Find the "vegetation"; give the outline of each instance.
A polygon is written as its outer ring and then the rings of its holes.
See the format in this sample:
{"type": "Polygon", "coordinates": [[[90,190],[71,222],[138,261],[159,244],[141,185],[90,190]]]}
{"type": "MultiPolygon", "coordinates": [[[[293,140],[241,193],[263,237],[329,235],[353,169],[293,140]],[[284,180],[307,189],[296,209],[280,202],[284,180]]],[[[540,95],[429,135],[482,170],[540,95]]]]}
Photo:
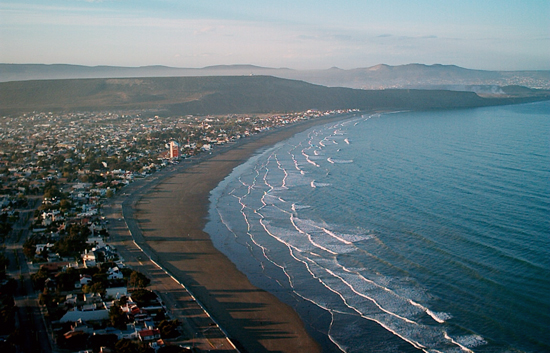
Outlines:
{"type": "Polygon", "coordinates": [[[130,276],[128,282],[128,287],[132,288],[133,289],[137,288],[140,289],[146,288],[150,283],[150,279],[145,276],[145,275],[137,271],[133,271],[130,276]]]}
{"type": "Polygon", "coordinates": [[[519,100],[524,101],[546,99],[550,97],[547,91],[533,92],[526,97],[513,99],[509,98],[482,98],[471,92],[465,92],[417,90],[394,90],[370,91],[346,88],[324,87],[303,82],[264,76],[249,76],[219,77],[174,77],[127,79],[101,79],[55,80],[9,82],[0,83],[0,113],[5,114],[36,110],[90,110],[119,109],[162,109],[181,114],[226,114],[301,111],[314,108],[321,110],[346,109],[350,108],[365,109],[430,109],[476,107],[480,106],[515,103],[519,100]]]}
{"type": "Polygon", "coordinates": [[[156,300],[157,296],[153,292],[143,289],[139,289],[132,292],[131,296],[132,300],[138,304],[138,306],[143,306],[152,302],[156,300]]]}
{"type": "Polygon", "coordinates": [[[122,339],[115,344],[115,352],[118,353],[154,353],[154,350],[150,347],[149,346],[142,343],[136,343],[130,340],[126,339],[122,339]]]}
{"type": "Polygon", "coordinates": [[[164,320],[159,323],[158,328],[160,331],[162,339],[163,338],[174,338],[179,337],[180,333],[178,329],[179,324],[178,320],[164,320]]]}
{"type": "Polygon", "coordinates": [[[126,328],[127,318],[120,306],[118,302],[114,305],[110,307],[109,314],[110,322],[113,327],[123,330],[126,328]]]}
{"type": "Polygon", "coordinates": [[[53,250],[61,256],[77,256],[84,251],[87,247],[86,241],[91,232],[88,227],[80,225],[74,224],[69,226],[67,233],[64,237],[55,243],[53,250]]]}

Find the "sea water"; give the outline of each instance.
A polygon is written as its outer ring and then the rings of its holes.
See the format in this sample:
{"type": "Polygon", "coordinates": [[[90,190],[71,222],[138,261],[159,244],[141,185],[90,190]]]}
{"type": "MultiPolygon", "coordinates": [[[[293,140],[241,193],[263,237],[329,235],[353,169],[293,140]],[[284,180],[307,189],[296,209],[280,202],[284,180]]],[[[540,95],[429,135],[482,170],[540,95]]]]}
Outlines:
{"type": "Polygon", "coordinates": [[[550,102],[528,104],[464,110],[375,114],[361,114],[337,123],[315,127],[261,152],[236,169],[211,194],[210,222],[206,227],[216,247],[226,254],[255,285],[271,292],[296,309],[310,332],[321,344],[326,352],[391,352],[420,349],[429,352],[550,352],[550,102]]]}

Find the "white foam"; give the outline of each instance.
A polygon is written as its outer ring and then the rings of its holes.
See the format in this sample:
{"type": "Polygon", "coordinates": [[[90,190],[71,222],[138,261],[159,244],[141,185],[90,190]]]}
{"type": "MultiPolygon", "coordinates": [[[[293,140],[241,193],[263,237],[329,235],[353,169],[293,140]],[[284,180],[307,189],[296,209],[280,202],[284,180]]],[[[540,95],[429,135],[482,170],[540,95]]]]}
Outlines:
{"type": "Polygon", "coordinates": [[[434,312],[428,309],[426,309],[425,312],[437,322],[439,323],[443,323],[448,320],[452,318],[452,315],[449,314],[444,312],[434,312]]]}
{"type": "Polygon", "coordinates": [[[349,164],[354,162],[355,161],[351,159],[349,160],[334,159],[329,157],[327,160],[328,161],[333,164],[349,164]]]}
{"type": "Polygon", "coordinates": [[[325,157],[321,155],[312,155],[314,156],[309,156],[309,159],[313,161],[316,160],[321,160],[325,159],[325,157]]]}
{"type": "Polygon", "coordinates": [[[455,338],[455,341],[464,346],[470,348],[474,348],[483,345],[487,344],[487,341],[482,337],[478,335],[469,335],[465,336],[462,336],[455,338]]]}
{"type": "Polygon", "coordinates": [[[313,162],[310,158],[306,153],[302,151],[302,154],[305,158],[307,162],[317,167],[320,167],[317,163],[313,162]]]}
{"type": "MultiPolygon", "coordinates": [[[[298,219],[298,211],[312,206],[300,204],[288,187],[296,183],[309,184],[313,188],[332,185],[327,183],[321,183],[304,176],[305,172],[300,166],[308,167],[306,162],[316,165],[312,157],[321,155],[313,143],[315,134],[310,134],[310,148],[304,144],[289,151],[290,158],[280,158],[274,153],[265,164],[256,166],[252,173],[238,179],[239,183],[230,193],[240,205],[242,218],[225,220],[220,216],[224,225],[229,228],[239,221],[239,237],[244,234],[243,229],[247,229],[246,234],[251,239],[244,244],[251,248],[257,245],[266,259],[265,263],[271,263],[282,271],[288,280],[290,287],[297,295],[329,312],[334,320],[334,313],[352,314],[374,321],[418,348],[431,352],[442,351],[448,352],[460,349],[471,352],[469,348],[484,343],[483,338],[474,335],[450,339],[441,325],[452,316],[443,312],[433,312],[420,303],[412,300],[405,290],[398,287],[402,282],[395,283],[381,274],[371,272],[367,266],[357,262],[357,269],[350,269],[337,262],[337,256],[347,252],[362,251],[368,254],[370,242],[355,244],[360,241],[373,238],[373,234],[365,230],[349,229],[341,225],[329,225],[309,220],[298,219]],[[300,265],[292,265],[286,256],[281,261],[271,245],[280,243],[300,265]],[[299,160],[290,152],[301,150],[302,158],[297,151],[299,160]],[[311,291],[313,285],[328,290],[311,291]],[[416,320],[429,317],[434,320],[416,320]],[[429,321],[430,325],[418,324],[429,321]]],[[[345,334],[341,336],[331,336],[332,321],[328,336],[342,351],[346,350],[345,334]]],[[[329,163],[354,162],[351,160],[336,160],[330,157],[329,163]]],[[[322,145],[331,140],[326,139],[317,143],[322,145]]],[[[348,146],[350,140],[344,139],[348,146]]]]}
{"type": "Polygon", "coordinates": [[[465,345],[464,345],[459,342],[462,339],[460,338],[456,339],[456,340],[449,336],[447,332],[444,332],[444,337],[450,341],[454,344],[460,347],[461,350],[468,353],[475,353],[465,345]]]}
{"type": "Polygon", "coordinates": [[[292,210],[295,211],[302,209],[312,208],[310,207],[312,206],[306,205],[302,205],[294,204],[293,202],[292,206],[292,210]]]}
{"type": "Polygon", "coordinates": [[[331,186],[331,184],[329,183],[319,183],[314,180],[310,182],[312,183],[310,184],[312,188],[325,187],[331,186]]]}

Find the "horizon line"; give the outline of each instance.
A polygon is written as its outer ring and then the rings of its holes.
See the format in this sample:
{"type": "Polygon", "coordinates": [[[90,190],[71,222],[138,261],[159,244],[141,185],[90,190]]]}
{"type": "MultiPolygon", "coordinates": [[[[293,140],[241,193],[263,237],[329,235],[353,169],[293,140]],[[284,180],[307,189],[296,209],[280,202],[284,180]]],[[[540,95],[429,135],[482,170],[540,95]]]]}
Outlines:
{"type": "Polygon", "coordinates": [[[381,63],[371,66],[367,66],[348,68],[341,68],[337,66],[332,66],[327,68],[307,69],[298,69],[287,67],[278,67],[262,66],[254,64],[222,64],[210,65],[202,67],[185,67],[171,66],[160,64],[154,64],[134,66],[108,65],[110,64],[90,65],[66,63],[8,63],[0,62],[0,65],[15,65],[56,66],[72,66],[92,68],[126,68],[130,69],[151,68],[155,67],[171,69],[178,69],[197,70],[219,68],[228,68],[249,67],[257,69],[282,70],[301,71],[321,71],[336,70],[349,71],[363,69],[372,69],[378,67],[388,67],[392,68],[396,67],[413,66],[415,65],[429,67],[452,67],[469,70],[478,71],[512,72],[523,71],[550,71],[550,69],[522,69],[504,70],[492,69],[494,70],[471,68],[465,67],[454,64],[446,64],[436,63],[432,64],[416,63],[412,63],[392,65],[383,63],[381,63]]]}

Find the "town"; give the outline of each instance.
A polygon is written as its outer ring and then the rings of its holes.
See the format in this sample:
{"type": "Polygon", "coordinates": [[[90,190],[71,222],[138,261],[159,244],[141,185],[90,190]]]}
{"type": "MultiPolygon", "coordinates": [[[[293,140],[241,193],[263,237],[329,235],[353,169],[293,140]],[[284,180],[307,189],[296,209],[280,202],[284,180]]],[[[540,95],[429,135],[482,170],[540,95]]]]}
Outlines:
{"type": "Polygon", "coordinates": [[[149,288],[150,278],[125,264],[124,259],[110,242],[109,225],[102,208],[109,200],[124,195],[124,187],[139,179],[147,178],[156,172],[187,159],[215,152],[220,145],[236,143],[241,139],[290,124],[323,116],[350,112],[341,110],[324,112],[310,110],[306,112],[277,115],[252,115],[160,117],[151,111],[56,113],[35,112],[18,116],[4,116],[0,121],[0,239],[2,243],[0,254],[0,296],[1,300],[0,347],[2,352],[42,351],[59,352],[171,352],[199,351],[192,344],[193,333],[185,330],[179,317],[173,317],[160,297],[149,288]]]}

